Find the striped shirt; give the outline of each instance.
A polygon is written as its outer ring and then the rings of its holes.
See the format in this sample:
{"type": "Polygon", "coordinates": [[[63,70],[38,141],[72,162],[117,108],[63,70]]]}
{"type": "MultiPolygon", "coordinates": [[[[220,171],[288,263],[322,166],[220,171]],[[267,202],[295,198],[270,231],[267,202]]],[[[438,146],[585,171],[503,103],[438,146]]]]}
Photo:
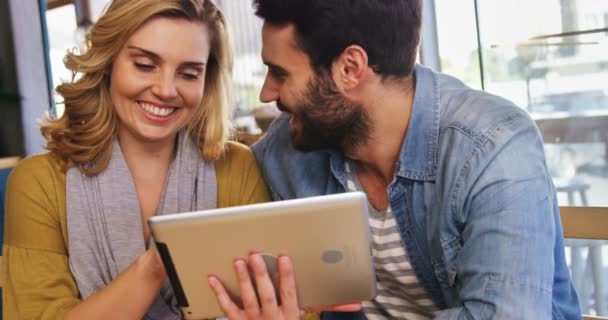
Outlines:
{"type": "MultiPolygon", "coordinates": [[[[439,311],[424,289],[420,284],[412,268],[400,235],[399,229],[390,206],[385,210],[380,212],[368,203],[370,214],[369,218],[372,240],[372,249],[375,269],[376,271],[377,295],[373,300],[362,302],[363,311],[368,319],[372,320],[397,319],[420,320],[432,319],[439,311]]],[[[345,169],[347,181],[347,191],[362,191],[363,189],[354,170],[351,170],[352,164],[347,161],[345,169]]]]}

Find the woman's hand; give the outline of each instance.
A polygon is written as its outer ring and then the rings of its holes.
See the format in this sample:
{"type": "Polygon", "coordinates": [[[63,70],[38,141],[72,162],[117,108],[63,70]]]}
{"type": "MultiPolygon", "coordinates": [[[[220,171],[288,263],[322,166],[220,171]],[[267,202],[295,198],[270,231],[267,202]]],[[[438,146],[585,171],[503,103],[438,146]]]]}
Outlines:
{"type": "Polygon", "coordinates": [[[167,278],[167,274],[160,255],[155,246],[153,246],[145,252],[139,257],[137,262],[147,278],[163,283],[167,278]]]}
{"type": "Polygon", "coordinates": [[[217,298],[219,306],[227,317],[232,320],[254,320],[258,319],[279,320],[292,320],[299,319],[305,312],[316,311],[338,311],[351,312],[360,310],[362,306],[358,303],[336,306],[312,308],[305,311],[301,309],[298,303],[293,265],[289,257],[281,255],[278,259],[279,285],[279,293],[280,305],[277,299],[277,295],[263,259],[259,253],[252,253],[249,258],[249,263],[255,279],[255,288],[250,277],[246,262],[240,258],[234,264],[244,308],[239,307],[230,297],[228,293],[218,278],[214,276],[209,276],[209,283],[217,298]]]}
{"type": "Polygon", "coordinates": [[[160,256],[155,247],[141,254],[130,266],[106,287],[74,306],[66,312],[64,319],[142,319],[158,294],[160,289],[167,278],[166,272],[160,256]]]}

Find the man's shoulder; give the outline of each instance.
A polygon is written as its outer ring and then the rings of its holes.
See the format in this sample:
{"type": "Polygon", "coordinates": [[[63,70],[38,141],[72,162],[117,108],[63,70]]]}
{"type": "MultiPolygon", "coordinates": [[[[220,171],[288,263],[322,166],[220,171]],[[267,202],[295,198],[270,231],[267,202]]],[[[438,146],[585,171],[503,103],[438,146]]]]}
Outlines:
{"type": "Polygon", "coordinates": [[[330,193],[334,189],[331,181],[330,154],[324,151],[303,152],[295,149],[291,141],[289,115],[283,114],[271,123],[268,131],[252,148],[264,177],[271,190],[274,199],[289,199],[330,193]]]}
{"type": "Polygon", "coordinates": [[[512,124],[519,127],[529,127],[534,126],[534,122],[526,111],[509,100],[500,96],[485,91],[477,90],[471,88],[459,80],[448,75],[438,74],[440,113],[440,130],[444,132],[451,129],[455,129],[471,138],[475,140],[482,139],[486,139],[488,134],[494,132],[497,128],[512,124]]]}

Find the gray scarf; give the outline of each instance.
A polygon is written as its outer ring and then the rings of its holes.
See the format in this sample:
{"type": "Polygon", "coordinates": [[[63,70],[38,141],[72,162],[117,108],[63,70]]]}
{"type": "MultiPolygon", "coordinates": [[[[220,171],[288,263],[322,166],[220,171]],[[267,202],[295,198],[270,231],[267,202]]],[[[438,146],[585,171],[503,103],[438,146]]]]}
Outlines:
{"type": "MultiPolygon", "coordinates": [[[[146,250],[141,219],[141,212],[134,183],[118,142],[114,140],[112,154],[108,167],[97,176],[89,177],[82,174],[77,167],[70,168],[66,174],[66,199],[69,264],[71,272],[75,279],[82,299],[89,297],[105,287],[131,264],[140,255],[146,250]]],[[[214,163],[201,158],[199,150],[187,135],[181,132],[178,137],[176,154],[169,170],[157,214],[165,214],[217,208],[217,184],[214,163]]],[[[181,314],[170,285],[167,281],[143,319],[158,320],[166,320],[181,319],[181,314]]]]}

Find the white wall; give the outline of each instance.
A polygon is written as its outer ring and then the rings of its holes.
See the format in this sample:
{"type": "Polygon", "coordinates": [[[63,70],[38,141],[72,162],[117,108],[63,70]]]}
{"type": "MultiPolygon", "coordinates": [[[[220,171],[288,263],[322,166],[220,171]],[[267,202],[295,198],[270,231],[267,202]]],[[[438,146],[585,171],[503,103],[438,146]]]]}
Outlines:
{"type": "Polygon", "coordinates": [[[44,113],[49,109],[50,103],[44,52],[39,5],[38,1],[30,0],[8,0],[13,34],[15,57],[15,68],[17,72],[17,88],[22,97],[21,106],[21,113],[26,154],[30,155],[43,151],[44,140],[41,136],[37,120],[43,119],[44,113]]]}
{"type": "Polygon", "coordinates": [[[424,0],[423,3],[422,30],[421,38],[420,57],[421,63],[430,68],[436,71],[441,71],[438,46],[436,17],[435,10],[435,0],[424,0]]]}

